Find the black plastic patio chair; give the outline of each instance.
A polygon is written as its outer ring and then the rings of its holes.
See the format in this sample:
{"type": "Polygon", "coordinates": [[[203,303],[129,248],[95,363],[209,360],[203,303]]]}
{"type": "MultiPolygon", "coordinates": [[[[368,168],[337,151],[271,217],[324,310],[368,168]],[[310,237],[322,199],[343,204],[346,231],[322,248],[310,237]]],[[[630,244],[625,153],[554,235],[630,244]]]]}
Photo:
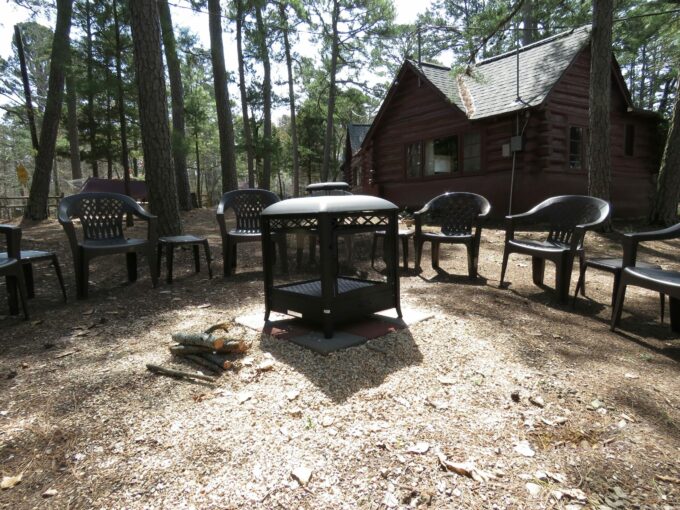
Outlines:
{"type": "Polygon", "coordinates": [[[29,315],[27,305],[27,292],[24,279],[20,257],[21,228],[9,225],[0,225],[0,234],[4,234],[6,239],[7,251],[8,256],[0,260],[0,275],[5,277],[8,296],[10,314],[14,315],[18,314],[18,298],[20,298],[21,303],[24,313],[24,318],[29,320],[29,315]]]}
{"type": "MultiPolygon", "coordinates": [[[[62,294],[65,303],[67,300],[67,296],[62,274],[57,254],[55,252],[39,250],[24,250],[20,248],[20,257],[26,288],[28,299],[35,297],[35,288],[33,270],[33,264],[41,262],[50,262],[54,268],[62,294]]],[[[8,252],[0,252],[0,262],[10,257],[8,252]]]]}
{"type": "Polygon", "coordinates": [[[662,269],[657,267],[640,267],[636,262],[638,247],[640,243],[648,241],[656,241],[680,238],[680,223],[664,229],[646,232],[624,234],[622,241],[623,247],[623,264],[619,283],[612,313],[611,330],[614,331],[620,320],[627,287],[635,286],[658,292],[661,297],[661,319],[663,322],[664,302],[664,296],[669,295],[670,321],[672,332],[680,332],[680,272],[662,269]]]}
{"type": "Polygon", "coordinates": [[[146,255],[151,275],[153,287],[157,285],[157,275],[155,251],[157,243],[157,218],[146,211],[134,200],[125,194],[89,192],[72,195],[61,199],[59,206],[58,218],[66,233],[73,254],[78,299],[88,298],[89,261],[96,257],[122,253],[126,254],[128,280],[132,282],[137,280],[137,253],[146,255]],[[148,223],[147,239],[125,238],[123,224],[124,218],[128,212],[148,223]],[[78,219],[82,227],[82,240],[78,238],[72,218],[78,219]]]}
{"type": "MultiPolygon", "coordinates": [[[[224,193],[217,208],[216,217],[221,231],[223,254],[223,271],[225,277],[232,275],[235,269],[237,261],[237,245],[241,243],[261,242],[261,225],[260,216],[263,210],[270,205],[280,201],[279,197],[271,191],[260,189],[242,189],[224,193]],[[236,227],[229,230],[226,225],[225,214],[229,209],[233,210],[236,222],[236,227]]],[[[286,243],[285,236],[277,236],[274,242],[278,244],[284,272],[287,270],[286,243]]]]}
{"type": "Polygon", "coordinates": [[[506,232],[500,286],[503,286],[509,256],[512,252],[532,256],[532,270],[533,282],[540,287],[543,283],[546,259],[556,265],[556,282],[555,287],[559,300],[564,303],[568,301],[571,277],[574,259],[578,256],[580,265],[584,260],[584,252],[583,243],[586,232],[604,224],[610,213],[610,205],[604,200],[593,197],[577,195],[554,196],[540,203],[526,213],[506,216],[506,232]],[[519,226],[547,233],[545,240],[519,239],[515,238],[515,231],[519,226]]]}
{"type": "Polygon", "coordinates": [[[484,197],[473,193],[461,192],[448,192],[432,199],[421,209],[414,213],[415,223],[415,235],[414,240],[416,257],[415,262],[416,270],[422,270],[420,264],[424,242],[431,242],[431,258],[433,268],[439,269],[439,262],[440,244],[462,244],[466,246],[468,259],[468,274],[470,278],[477,278],[479,247],[483,220],[489,213],[491,209],[490,202],[484,197]],[[422,229],[429,226],[439,227],[439,231],[434,232],[422,229]]]}

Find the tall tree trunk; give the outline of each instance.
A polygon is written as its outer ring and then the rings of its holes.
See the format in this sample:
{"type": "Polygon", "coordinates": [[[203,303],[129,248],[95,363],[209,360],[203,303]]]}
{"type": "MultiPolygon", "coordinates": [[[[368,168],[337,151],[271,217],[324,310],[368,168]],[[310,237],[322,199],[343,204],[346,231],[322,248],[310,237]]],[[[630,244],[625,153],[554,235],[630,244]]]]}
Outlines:
{"type": "Polygon", "coordinates": [[[202,208],[202,199],[201,178],[200,155],[199,150],[199,146],[198,133],[196,130],[195,137],[195,148],[196,170],[196,183],[197,203],[199,208],[202,208]]]}
{"type": "Polygon", "coordinates": [[[237,188],[234,130],[228,90],[222,38],[221,9],[219,0],[208,0],[209,16],[209,25],[211,45],[211,58],[214,78],[215,96],[218,121],[222,179],[222,191],[226,192],[237,188]]]}
{"type": "Polygon", "coordinates": [[[288,26],[286,21],[286,3],[281,3],[280,8],[281,22],[286,24],[283,30],[284,46],[288,78],[289,105],[290,107],[291,139],[293,154],[293,196],[298,198],[299,194],[300,167],[297,132],[294,87],[294,78],[292,68],[292,62],[291,51],[288,32],[288,26]]]}
{"type": "Polygon", "coordinates": [[[129,0],[130,14],[138,92],[139,114],[144,159],[145,177],[149,192],[151,211],[158,216],[159,236],[179,235],[182,230],[174,175],[168,118],[166,90],[162,57],[160,24],[156,2],[152,0],[129,0]]]}
{"type": "Polygon", "coordinates": [[[77,103],[75,79],[72,68],[69,68],[66,78],[67,119],[67,126],[69,143],[71,171],[72,179],[82,179],[82,173],[80,161],[79,138],[77,119],[77,103]]]}
{"type": "Polygon", "coordinates": [[[679,83],[677,77],[673,77],[666,80],[664,86],[661,98],[659,102],[659,107],[658,112],[663,113],[665,112],[668,102],[669,97],[673,88],[679,83]]]}
{"type": "Polygon", "coordinates": [[[25,217],[37,220],[46,219],[48,215],[48,200],[50,180],[62,105],[66,67],[69,60],[69,37],[71,25],[72,5],[72,0],[57,0],[57,15],[50,61],[50,66],[46,104],[40,135],[38,152],[36,158],[36,165],[31,185],[25,217]]]}
{"type": "MultiPolygon", "coordinates": [[[[107,124],[106,135],[107,142],[106,147],[107,171],[107,177],[109,180],[113,179],[113,168],[112,145],[112,134],[113,130],[111,96],[110,89],[107,85],[106,96],[106,120],[107,124]]],[[[110,72],[108,58],[105,64],[105,77],[106,83],[110,83],[110,72]]]]}
{"type": "Polygon", "coordinates": [[[666,225],[677,223],[677,216],[678,202],[680,198],[680,93],[676,92],[674,108],[658,177],[655,200],[651,216],[651,222],[666,225]]]}
{"type": "MultiPolygon", "coordinates": [[[[120,34],[120,26],[118,17],[117,0],[113,0],[112,8],[113,12],[115,39],[115,60],[116,70],[117,92],[118,114],[120,130],[121,150],[121,163],[123,168],[124,188],[127,195],[131,195],[130,184],[130,175],[129,156],[127,136],[127,121],[125,107],[125,99],[122,72],[122,46],[120,34]]],[[[131,216],[128,220],[129,225],[131,222],[131,216]]]]}
{"type": "Polygon", "coordinates": [[[268,190],[271,188],[272,146],[272,99],[271,68],[269,56],[269,49],[267,46],[267,29],[264,24],[262,14],[263,6],[263,2],[257,2],[255,9],[258,37],[258,44],[263,65],[263,106],[264,112],[263,147],[263,178],[261,183],[261,187],[268,190]]]}
{"type": "Polygon", "coordinates": [[[593,5],[593,24],[591,40],[591,53],[590,76],[588,168],[588,194],[609,201],[611,189],[610,115],[611,93],[611,65],[612,43],[613,0],[594,0],[593,5]]]}
{"type": "Polygon", "coordinates": [[[243,123],[244,136],[246,152],[248,177],[248,188],[255,188],[255,177],[254,162],[253,145],[251,129],[248,111],[248,102],[245,77],[245,66],[242,45],[242,28],[244,17],[244,4],[243,0],[236,0],[236,6],[237,10],[236,19],[236,37],[238,61],[239,83],[243,123]]]}
{"type": "Polygon", "coordinates": [[[648,69],[649,65],[648,62],[647,45],[643,44],[641,49],[642,53],[641,58],[641,68],[639,89],[638,96],[638,100],[637,104],[640,105],[644,104],[647,93],[647,87],[648,69]]]}
{"type": "Polygon", "coordinates": [[[158,0],[159,11],[162,30],[163,42],[170,83],[172,118],[172,148],[180,210],[188,211],[192,209],[191,193],[187,168],[187,144],[185,130],[184,107],[184,94],[179,59],[177,53],[171,15],[167,0],[158,0]]]}
{"type": "Polygon", "coordinates": [[[329,83],[328,105],[326,123],[326,131],[324,143],[323,160],[321,172],[321,181],[327,181],[329,177],[334,130],[334,119],[336,95],[336,78],[339,54],[339,36],[338,32],[339,4],[339,0],[333,0],[332,23],[331,57],[329,83]]]}
{"type": "Polygon", "coordinates": [[[86,44],[87,60],[86,64],[87,82],[87,108],[88,130],[90,145],[90,160],[93,177],[99,177],[96,142],[96,123],[94,115],[94,88],[93,67],[94,63],[93,58],[93,48],[92,19],[90,9],[90,0],[85,0],[86,27],[86,44]]]}
{"type": "Polygon", "coordinates": [[[521,8],[522,21],[523,25],[522,38],[522,45],[526,46],[532,43],[537,39],[536,34],[536,24],[534,16],[534,4],[533,0],[525,0],[521,8]]]}
{"type": "Polygon", "coordinates": [[[32,147],[37,154],[39,144],[33,106],[30,86],[21,33],[19,25],[14,25],[15,37],[15,41],[19,58],[22,81],[24,92],[27,117],[31,135],[32,147]]]}

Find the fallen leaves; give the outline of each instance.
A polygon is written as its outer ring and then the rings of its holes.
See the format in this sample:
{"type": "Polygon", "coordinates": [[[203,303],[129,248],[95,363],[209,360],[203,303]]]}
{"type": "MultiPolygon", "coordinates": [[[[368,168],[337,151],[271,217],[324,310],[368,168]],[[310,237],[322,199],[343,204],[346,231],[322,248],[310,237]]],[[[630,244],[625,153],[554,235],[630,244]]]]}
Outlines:
{"type": "Polygon", "coordinates": [[[494,474],[477,468],[471,463],[467,462],[463,463],[458,463],[450,461],[443,453],[437,451],[437,456],[440,464],[444,470],[458,474],[458,475],[467,477],[479,482],[486,482],[497,477],[494,474]]]}
{"type": "Polygon", "coordinates": [[[519,454],[526,457],[534,457],[535,453],[528,441],[524,440],[514,446],[514,451],[519,454]]]}
{"type": "Polygon", "coordinates": [[[292,478],[296,480],[302,486],[306,486],[309,482],[313,474],[312,470],[305,466],[299,466],[294,469],[291,473],[292,478]]]}
{"type": "Polygon", "coordinates": [[[419,454],[423,454],[427,452],[430,448],[430,447],[429,443],[425,442],[419,442],[409,446],[406,450],[408,453],[419,454]]]}
{"type": "Polygon", "coordinates": [[[4,490],[12,488],[19,484],[22,480],[23,476],[23,472],[17,475],[13,476],[4,476],[0,484],[0,489],[4,490]]]}

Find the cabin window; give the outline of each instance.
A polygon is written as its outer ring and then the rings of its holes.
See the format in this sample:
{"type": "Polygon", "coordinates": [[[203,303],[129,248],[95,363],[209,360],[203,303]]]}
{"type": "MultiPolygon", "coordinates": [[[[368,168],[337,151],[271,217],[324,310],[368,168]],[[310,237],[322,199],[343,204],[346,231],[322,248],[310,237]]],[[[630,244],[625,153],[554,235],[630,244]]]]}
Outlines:
{"type": "Polygon", "coordinates": [[[627,156],[634,156],[635,134],[635,126],[631,124],[625,124],[624,141],[624,154],[627,156]]]}
{"type": "Polygon", "coordinates": [[[481,137],[479,132],[471,132],[473,133],[468,133],[463,136],[463,172],[478,172],[481,168],[481,137]]]}
{"type": "Polygon", "coordinates": [[[425,141],[425,158],[424,175],[429,176],[452,173],[458,171],[458,139],[456,136],[425,141]]]}
{"type": "Polygon", "coordinates": [[[408,177],[421,177],[422,157],[422,146],[421,142],[418,142],[407,145],[407,173],[408,177]]]}
{"type": "Polygon", "coordinates": [[[570,169],[583,169],[583,158],[584,136],[584,129],[581,127],[571,126],[569,129],[569,148],[568,163],[570,169]]]}

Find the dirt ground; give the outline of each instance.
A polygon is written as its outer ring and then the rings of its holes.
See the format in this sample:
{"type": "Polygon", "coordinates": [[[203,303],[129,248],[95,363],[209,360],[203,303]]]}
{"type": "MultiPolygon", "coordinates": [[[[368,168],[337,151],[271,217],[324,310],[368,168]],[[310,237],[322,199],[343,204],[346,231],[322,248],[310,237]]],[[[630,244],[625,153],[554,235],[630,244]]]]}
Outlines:
{"type": "MultiPolygon", "coordinates": [[[[587,298],[579,297],[575,306],[558,304],[553,289],[536,287],[531,280],[530,259],[511,255],[506,289],[498,288],[504,231],[487,227],[482,234],[479,281],[468,281],[463,247],[442,247],[442,272],[432,270],[427,249],[421,275],[412,270],[401,274],[402,307],[432,312],[433,318],[351,349],[324,356],[249,329],[245,334],[252,345],[239,371],[226,372],[212,385],[153,375],[144,368],[147,363],[196,369],[172,359],[168,351],[173,331],[201,331],[216,322],[263,311],[263,286],[259,245],[240,247],[237,275],[222,279],[221,245],[213,211],[201,210],[184,215],[185,232],[207,235],[213,251],[215,278],[193,273],[189,250],[175,255],[175,282],[152,288],[145,260],[140,260],[138,282],[127,284],[123,257],[93,261],[89,300],[77,302],[70,254],[61,227],[54,221],[24,225],[24,247],[57,250],[69,290],[69,303],[63,304],[52,268],[35,268],[37,297],[30,301],[31,321],[0,317],[0,455],[3,483],[12,487],[0,491],[0,508],[205,509],[249,508],[362,509],[395,508],[680,508],[680,339],[659,321],[657,294],[630,288],[620,329],[609,331],[611,275],[591,270],[587,278],[587,298]]],[[[649,243],[639,258],[677,268],[679,242],[649,243]]],[[[616,235],[589,234],[586,241],[589,256],[620,253],[616,235]]],[[[552,286],[552,270],[549,266],[545,280],[552,286]]]]}

